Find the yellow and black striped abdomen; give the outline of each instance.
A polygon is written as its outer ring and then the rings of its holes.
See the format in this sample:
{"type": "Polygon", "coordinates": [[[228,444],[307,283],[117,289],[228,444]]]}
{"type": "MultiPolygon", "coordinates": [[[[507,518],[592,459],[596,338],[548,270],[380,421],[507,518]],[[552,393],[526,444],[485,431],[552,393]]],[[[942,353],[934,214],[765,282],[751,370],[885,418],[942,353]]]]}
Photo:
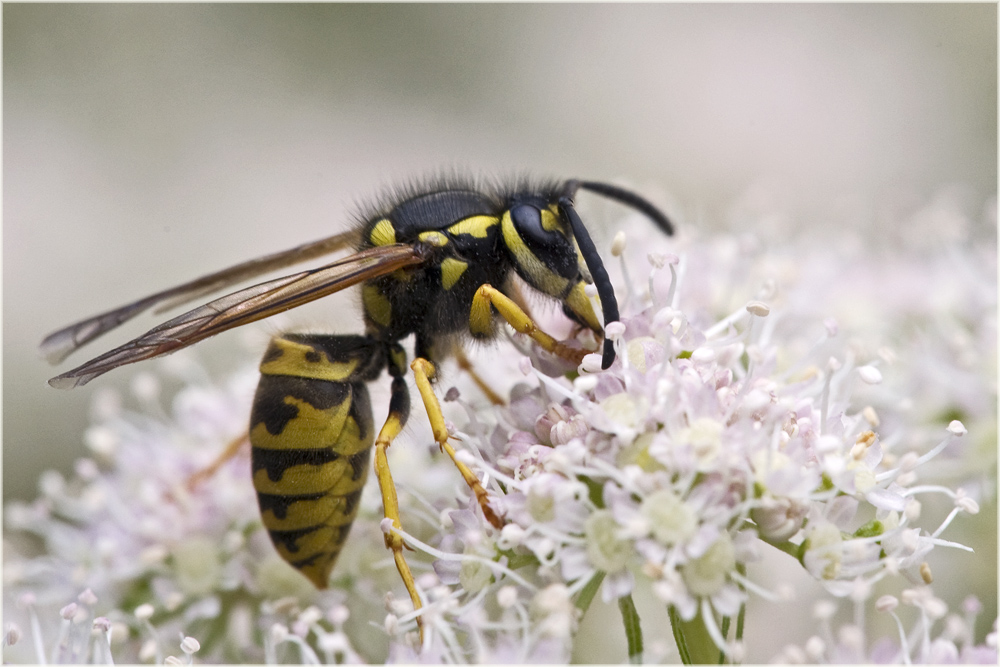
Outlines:
{"type": "Polygon", "coordinates": [[[367,475],[374,436],[370,402],[365,382],[377,377],[385,363],[381,345],[367,337],[289,335],[273,339],[261,365],[261,378],[254,400],[250,429],[253,477],[263,521],[279,554],[320,588],[326,588],[330,574],[355,517],[367,475]]]}

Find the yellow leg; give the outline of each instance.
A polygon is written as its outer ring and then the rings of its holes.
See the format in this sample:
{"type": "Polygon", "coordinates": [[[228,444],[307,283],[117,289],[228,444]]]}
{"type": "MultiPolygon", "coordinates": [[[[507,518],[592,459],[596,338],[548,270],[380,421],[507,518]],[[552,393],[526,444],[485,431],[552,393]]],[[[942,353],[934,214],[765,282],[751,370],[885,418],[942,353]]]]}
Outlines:
{"type": "Polygon", "coordinates": [[[469,374],[472,379],[477,386],[494,405],[502,406],[506,404],[505,400],[490,387],[478,374],[461,346],[457,344],[453,346],[453,352],[456,362],[460,369],[469,374]]]}
{"type": "MultiPolygon", "coordinates": [[[[405,419],[400,419],[401,415],[391,411],[375,442],[375,471],[379,484],[382,497],[385,517],[391,520],[394,528],[401,529],[398,500],[395,487],[387,461],[386,450],[401,430],[405,419]]],[[[390,532],[384,535],[386,547],[392,550],[395,563],[398,571],[410,596],[414,610],[419,610],[422,606],[412,573],[403,555],[404,541],[398,533],[390,532]]],[[[423,627],[422,616],[416,616],[421,643],[423,643],[423,627]]]]}
{"type": "Polygon", "coordinates": [[[529,336],[544,349],[549,352],[576,364],[581,363],[583,358],[588,352],[584,350],[571,348],[558,341],[539,329],[529,316],[511,299],[490,285],[483,284],[477,291],[473,299],[470,315],[470,329],[475,333],[489,331],[490,305],[496,308],[502,317],[518,332],[529,336]]]}
{"type": "Polygon", "coordinates": [[[206,467],[192,474],[188,479],[186,485],[188,491],[193,491],[200,484],[214,475],[224,464],[235,456],[243,446],[249,445],[249,433],[244,433],[231,441],[213,462],[206,467]]]}
{"type": "Polygon", "coordinates": [[[430,383],[430,379],[435,373],[434,365],[427,360],[419,357],[411,363],[416,383],[427,412],[435,439],[442,451],[449,456],[474,494],[487,520],[495,527],[499,529],[504,525],[503,519],[498,516],[488,504],[489,496],[477,477],[465,464],[458,460],[455,451],[448,442],[449,437],[439,402],[430,383]]]}

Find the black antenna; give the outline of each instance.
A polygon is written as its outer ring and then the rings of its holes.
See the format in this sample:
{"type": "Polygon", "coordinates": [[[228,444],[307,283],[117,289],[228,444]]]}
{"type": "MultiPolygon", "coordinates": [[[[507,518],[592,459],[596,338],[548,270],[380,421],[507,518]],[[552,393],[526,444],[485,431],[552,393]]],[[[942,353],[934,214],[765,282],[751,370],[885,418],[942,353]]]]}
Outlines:
{"type": "MultiPolygon", "coordinates": [[[[563,215],[568,219],[578,246],[594,281],[602,305],[605,328],[610,322],[618,321],[620,317],[616,297],[610,279],[599,254],[581,219],[574,209],[572,200],[566,195],[559,198],[558,205],[563,215]]],[[[614,361],[615,353],[612,341],[605,336],[602,364],[603,369],[609,368],[614,361]]]]}
{"type": "Polygon", "coordinates": [[[673,234],[674,228],[667,216],[651,203],[642,197],[635,193],[610,184],[590,181],[571,181],[567,186],[574,184],[573,192],[577,187],[597,193],[637,210],[647,216],[659,226],[668,236],[673,234]]]}
{"type": "MultiPolygon", "coordinates": [[[[666,215],[650,202],[634,192],[606,183],[572,179],[564,183],[558,204],[563,214],[569,221],[581,253],[591,274],[601,300],[605,327],[611,322],[618,321],[620,316],[615,294],[602,260],[582,221],[573,206],[573,199],[577,191],[581,188],[604,196],[641,212],[653,221],[668,235],[673,235],[674,227],[666,215]]],[[[605,336],[602,364],[603,369],[609,368],[615,357],[613,343],[605,336]]]]}

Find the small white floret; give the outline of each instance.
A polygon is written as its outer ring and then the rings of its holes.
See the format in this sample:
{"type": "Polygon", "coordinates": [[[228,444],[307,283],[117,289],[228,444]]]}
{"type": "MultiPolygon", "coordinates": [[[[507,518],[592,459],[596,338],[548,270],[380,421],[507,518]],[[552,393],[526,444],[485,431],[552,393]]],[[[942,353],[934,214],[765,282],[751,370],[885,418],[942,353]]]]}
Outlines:
{"type": "Polygon", "coordinates": [[[767,317],[770,312],[770,307],[764,302],[757,300],[751,300],[745,306],[747,311],[751,314],[758,317],[767,317]]]}
{"type": "Polygon", "coordinates": [[[873,385],[881,383],[882,379],[882,376],[878,369],[872,366],[860,366],[858,370],[859,375],[865,383],[873,385]]]}

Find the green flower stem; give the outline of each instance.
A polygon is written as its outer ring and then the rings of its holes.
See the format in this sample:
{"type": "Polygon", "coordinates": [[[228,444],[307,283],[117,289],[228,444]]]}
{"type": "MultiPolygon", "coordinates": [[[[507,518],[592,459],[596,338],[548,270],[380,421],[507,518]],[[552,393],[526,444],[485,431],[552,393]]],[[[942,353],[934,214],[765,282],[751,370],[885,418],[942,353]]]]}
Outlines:
{"type": "Polygon", "coordinates": [[[583,612],[586,612],[600,587],[607,573],[598,571],[591,579],[580,592],[575,603],[576,607],[583,612]]]}
{"type": "Polygon", "coordinates": [[[765,543],[769,544],[773,547],[791,556],[797,560],[801,561],[802,551],[802,545],[792,543],[787,541],[777,542],[767,542],[765,539],[765,543]]]}
{"type": "MultiPolygon", "coordinates": [[[[735,641],[742,642],[743,636],[746,607],[746,600],[740,606],[737,618],[736,633],[735,641]]],[[[739,574],[745,577],[746,575],[746,565],[743,563],[737,563],[737,570],[739,574]]],[[[745,590],[741,585],[741,590],[745,590]]],[[[728,639],[728,634],[724,634],[728,639]]]]}
{"type": "Polygon", "coordinates": [[[740,607],[737,619],[736,636],[736,641],[742,641],[743,637],[743,633],[744,627],[746,606],[745,601],[740,607]]]}
{"type": "Polygon", "coordinates": [[[643,641],[639,615],[638,614],[631,595],[626,596],[619,598],[618,605],[622,615],[628,647],[629,662],[632,664],[642,664],[643,641]]]}
{"type": "MultiPolygon", "coordinates": [[[[722,636],[728,638],[729,628],[730,630],[731,618],[728,616],[723,617],[720,629],[722,636]]],[[[725,654],[720,651],[719,655],[718,664],[724,664],[725,660],[725,654]]]]}
{"type": "Polygon", "coordinates": [[[681,659],[684,664],[719,664],[720,651],[711,638],[699,611],[698,615],[689,621],[684,621],[672,605],[668,611],[675,640],[677,644],[681,659]]]}

